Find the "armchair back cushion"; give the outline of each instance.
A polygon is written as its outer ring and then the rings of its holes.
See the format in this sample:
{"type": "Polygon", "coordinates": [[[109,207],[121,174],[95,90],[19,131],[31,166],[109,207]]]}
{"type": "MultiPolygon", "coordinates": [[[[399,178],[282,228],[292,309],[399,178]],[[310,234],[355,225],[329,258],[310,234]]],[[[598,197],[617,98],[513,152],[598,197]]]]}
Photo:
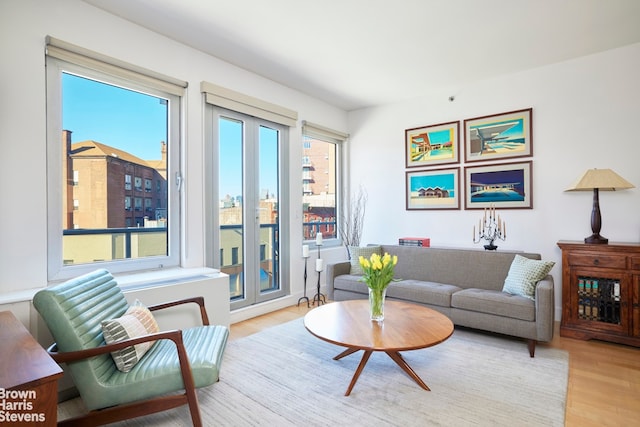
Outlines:
{"type": "MultiPolygon", "coordinates": [[[[128,308],[128,303],[113,277],[107,270],[101,269],[73,279],[61,284],[38,292],[34,297],[33,303],[48,327],[57,343],[58,351],[67,352],[93,348],[105,344],[102,331],[102,322],[122,316],[128,308]]],[[[99,382],[113,374],[118,369],[109,353],[68,364],[68,368],[81,395],[92,390],[83,390],[88,384],[99,382]]]]}

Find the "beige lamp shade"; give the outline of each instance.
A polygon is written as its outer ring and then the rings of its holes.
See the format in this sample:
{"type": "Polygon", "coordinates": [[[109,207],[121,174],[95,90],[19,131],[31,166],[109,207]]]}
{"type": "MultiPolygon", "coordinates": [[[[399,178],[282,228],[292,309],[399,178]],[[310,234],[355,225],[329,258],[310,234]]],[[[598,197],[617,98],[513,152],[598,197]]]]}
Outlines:
{"type": "Polygon", "coordinates": [[[627,181],[612,170],[610,169],[589,169],[569,188],[565,191],[589,191],[595,189],[606,191],[611,191],[635,188],[634,185],[627,181]]]}
{"type": "Polygon", "coordinates": [[[565,191],[593,191],[593,202],[591,220],[592,235],[584,239],[585,243],[590,244],[608,244],[608,239],[600,235],[601,225],[602,222],[599,204],[599,191],[613,191],[634,188],[634,185],[630,183],[610,169],[589,169],[581,176],[575,184],[565,191]]]}

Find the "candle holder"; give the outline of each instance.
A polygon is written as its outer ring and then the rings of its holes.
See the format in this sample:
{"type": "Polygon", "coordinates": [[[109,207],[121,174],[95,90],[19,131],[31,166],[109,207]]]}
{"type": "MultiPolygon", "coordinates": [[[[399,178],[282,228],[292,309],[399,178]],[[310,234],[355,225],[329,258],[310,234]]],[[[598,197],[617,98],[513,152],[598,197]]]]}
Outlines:
{"type": "Polygon", "coordinates": [[[321,273],[323,269],[322,262],[320,255],[320,248],[322,245],[322,238],[316,240],[316,244],[318,251],[318,255],[316,267],[316,270],[318,274],[317,285],[317,291],[313,298],[312,303],[314,305],[320,305],[326,303],[326,299],[324,295],[320,291],[320,281],[321,273]]]}
{"type": "Polygon", "coordinates": [[[309,257],[308,253],[304,253],[306,254],[303,254],[304,262],[304,272],[303,297],[299,298],[297,305],[298,307],[300,303],[300,302],[306,300],[308,308],[310,308],[310,301],[308,297],[306,295],[307,273],[307,262],[309,257]]]}
{"type": "Polygon", "coordinates": [[[497,240],[506,240],[506,227],[505,222],[501,219],[499,215],[496,215],[495,206],[491,204],[491,208],[485,209],[483,218],[479,222],[479,228],[476,235],[475,225],[474,224],[473,237],[473,243],[479,243],[482,239],[489,243],[483,246],[485,250],[497,250],[498,246],[493,243],[497,240]]]}

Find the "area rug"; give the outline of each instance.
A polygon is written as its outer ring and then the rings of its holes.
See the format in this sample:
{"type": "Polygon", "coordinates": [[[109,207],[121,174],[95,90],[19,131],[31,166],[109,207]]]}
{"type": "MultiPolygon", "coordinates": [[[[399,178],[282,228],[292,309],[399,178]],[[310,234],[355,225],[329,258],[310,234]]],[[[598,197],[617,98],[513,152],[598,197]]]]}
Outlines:
{"type": "MultiPolygon", "coordinates": [[[[210,426],[439,426],[563,426],[568,374],[568,353],[538,345],[535,357],[530,359],[525,341],[457,328],[451,338],[439,345],[425,349],[403,352],[403,357],[432,390],[424,391],[385,354],[374,352],[350,395],[343,396],[360,360],[360,352],[334,362],[332,358],[344,349],[316,338],[305,330],[301,318],[228,343],[219,382],[198,392],[204,424],[210,426]]],[[[118,425],[177,426],[191,425],[187,406],[123,423],[118,425]]]]}

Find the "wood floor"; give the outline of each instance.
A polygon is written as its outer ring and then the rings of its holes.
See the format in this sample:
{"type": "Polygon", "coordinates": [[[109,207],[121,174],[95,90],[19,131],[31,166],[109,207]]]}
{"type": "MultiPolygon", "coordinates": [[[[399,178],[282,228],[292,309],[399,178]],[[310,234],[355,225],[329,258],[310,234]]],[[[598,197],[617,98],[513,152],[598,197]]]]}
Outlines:
{"type": "MultiPolygon", "coordinates": [[[[557,324],[555,337],[550,344],[538,344],[566,350],[569,354],[569,382],[567,400],[565,425],[570,427],[577,426],[585,427],[594,426],[640,426],[640,348],[597,341],[582,341],[559,336],[557,324]]],[[[231,325],[230,339],[234,340],[257,332],[263,329],[283,323],[304,316],[309,310],[303,303],[300,307],[294,306],[231,325]]],[[[527,351],[524,341],[522,351],[527,351]]]]}

